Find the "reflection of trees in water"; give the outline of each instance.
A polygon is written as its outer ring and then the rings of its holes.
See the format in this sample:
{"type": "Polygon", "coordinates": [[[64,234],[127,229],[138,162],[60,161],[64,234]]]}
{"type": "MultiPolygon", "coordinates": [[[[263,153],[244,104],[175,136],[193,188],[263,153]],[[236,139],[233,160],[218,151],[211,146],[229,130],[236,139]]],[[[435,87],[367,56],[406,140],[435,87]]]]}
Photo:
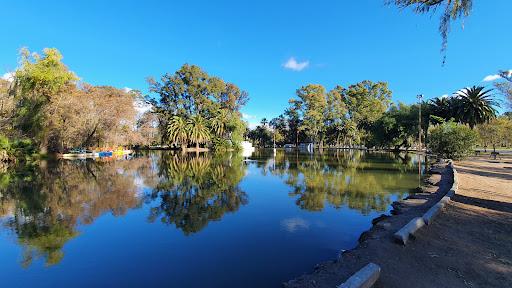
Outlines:
{"type": "MultiPolygon", "coordinates": [[[[241,156],[227,154],[221,155],[175,155],[168,153],[151,153],[128,161],[99,162],[87,161],[48,161],[46,167],[28,166],[23,169],[7,168],[0,170],[0,220],[5,227],[12,231],[24,252],[22,264],[29,267],[33,259],[43,259],[48,266],[57,263],[63,258],[62,248],[69,240],[78,235],[77,224],[89,224],[103,214],[124,215],[128,210],[139,207],[144,200],[151,206],[149,219],[174,225],[188,235],[200,231],[211,221],[221,219],[225,213],[236,211],[248,202],[248,198],[239,185],[247,170],[241,156]],[[141,193],[141,186],[152,188],[141,193]]],[[[258,151],[251,157],[264,172],[279,176],[292,188],[290,195],[296,198],[297,205],[304,209],[315,211],[322,210],[326,202],[337,208],[345,205],[368,214],[372,210],[385,210],[391,202],[389,191],[403,193],[415,185],[416,178],[411,173],[416,169],[414,163],[404,155],[394,156],[362,153],[357,151],[315,154],[285,153],[279,149],[274,157],[273,151],[258,151]]]]}
{"type": "Polygon", "coordinates": [[[115,216],[124,215],[129,210],[140,206],[144,200],[159,199],[158,206],[151,209],[150,219],[154,220],[161,216],[164,222],[173,223],[187,234],[198,231],[210,221],[220,219],[224,213],[235,211],[247,202],[247,195],[239,189],[238,184],[245,174],[245,167],[240,157],[206,157],[190,158],[173,156],[169,154],[152,153],[127,161],[96,162],[92,161],[49,161],[43,166],[27,166],[22,169],[18,167],[0,170],[0,220],[4,227],[12,231],[23,250],[22,266],[28,267],[34,259],[44,259],[47,266],[58,263],[63,257],[62,247],[71,239],[78,235],[77,224],[89,224],[104,213],[110,213],[115,216]],[[142,187],[155,188],[146,194],[141,193],[142,187]]]}
{"type": "Polygon", "coordinates": [[[155,188],[147,197],[148,202],[160,198],[158,206],[151,208],[150,221],[154,221],[159,218],[163,223],[173,224],[187,235],[199,231],[207,225],[209,221],[220,219],[225,213],[237,211],[241,205],[247,204],[247,195],[237,186],[245,175],[245,166],[240,156],[234,155],[193,156],[164,154],[161,158],[159,175],[161,179],[159,184],[155,188]]]}
{"type": "Polygon", "coordinates": [[[149,160],[140,158],[130,161],[110,162],[104,163],[88,161],[71,162],[67,161],[48,162],[46,167],[25,166],[23,170],[13,168],[0,175],[0,216],[4,225],[13,231],[24,250],[22,262],[23,266],[29,266],[34,258],[43,258],[48,266],[59,262],[63,256],[62,248],[66,242],[77,235],[76,226],[80,223],[89,224],[102,214],[109,212],[116,216],[125,214],[129,209],[139,206],[141,202],[137,195],[137,190],[134,179],[137,173],[128,173],[124,171],[137,171],[137,166],[147,165],[149,160]]]}
{"type": "Polygon", "coordinates": [[[289,195],[296,198],[296,204],[303,209],[314,211],[319,211],[323,209],[326,202],[336,208],[346,205],[350,208],[360,210],[364,215],[374,211],[385,211],[391,203],[391,192],[403,196],[411,188],[415,187],[414,164],[407,155],[377,154],[371,154],[360,151],[326,151],[316,154],[302,154],[298,152],[286,153],[279,149],[274,157],[263,154],[255,155],[256,160],[268,159],[266,162],[258,162],[264,171],[268,171],[283,178],[285,183],[293,189],[289,195]]]}

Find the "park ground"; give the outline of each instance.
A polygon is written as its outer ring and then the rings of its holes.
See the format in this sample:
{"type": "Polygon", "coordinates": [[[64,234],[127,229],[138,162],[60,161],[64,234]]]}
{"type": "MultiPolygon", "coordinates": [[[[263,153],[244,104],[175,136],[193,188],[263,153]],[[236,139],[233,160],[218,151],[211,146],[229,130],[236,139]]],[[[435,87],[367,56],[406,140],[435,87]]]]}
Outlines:
{"type": "Polygon", "coordinates": [[[488,156],[475,157],[455,163],[459,176],[459,191],[444,208],[432,224],[420,230],[414,239],[405,246],[394,243],[392,235],[412,218],[421,215],[447,191],[451,185],[452,177],[446,170],[435,169],[422,192],[402,201],[394,206],[399,215],[387,218],[383,217],[370,231],[363,233],[358,247],[341,255],[338,260],[320,264],[315,267],[314,272],[285,283],[284,287],[335,287],[346,280],[352,274],[370,262],[378,264],[382,269],[381,275],[374,287],[512,287],[512,157],[509,155],[497,160],[490,160],[488,156]]]}

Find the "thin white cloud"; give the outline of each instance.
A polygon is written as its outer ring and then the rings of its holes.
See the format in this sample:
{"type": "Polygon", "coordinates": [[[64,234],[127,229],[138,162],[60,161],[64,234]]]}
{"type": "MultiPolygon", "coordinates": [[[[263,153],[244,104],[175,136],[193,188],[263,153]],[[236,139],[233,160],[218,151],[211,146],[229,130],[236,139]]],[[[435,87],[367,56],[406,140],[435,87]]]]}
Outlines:
{"type": "Polygon", "coordinates": [[[14,80],[14,72],[8,72],[4,74],[3,74],[1,78],[1,79],[11,82],[14,80]]]}
{"type": "Polygon", "coordinates": [[[485,77],[482,81],[485,82],[491,82],[497,80],[501,78],[501,76],[497,74],[493,74],[495,75],[489,75],[485,77]]]}
{"type": "Polygon", "coordinates": [[[289,69],[298,72],[303,70],[309,66],[309,61],[297,62],[297,61],[294,57],[290,57],[283,65],[283,66],[285,69],[289,69]]]}
{"type": "MultiPolygon", "coordinates": [[[[502,78],[499,74],[492,74],[494,75],[489,75],[485,77],[482,81],[483,82],[492,82],[498,80],[502,78]]],[[[507,76],[510,77],[512,76],[512,70],[508,70],[507,72],[507,76]]]]}
{"type": "Polygon", "coordinates": [[[133,92],[133,89],[128,87],[124,87],[122,90],[127,93],[131,92],[132,90],[133,92]]]}
{"type": "Polygon", "coordinates": [[[253,115],[247,114],[246,113],[242,113],[242,118],[246,120],[257,118],[253,115]]]}

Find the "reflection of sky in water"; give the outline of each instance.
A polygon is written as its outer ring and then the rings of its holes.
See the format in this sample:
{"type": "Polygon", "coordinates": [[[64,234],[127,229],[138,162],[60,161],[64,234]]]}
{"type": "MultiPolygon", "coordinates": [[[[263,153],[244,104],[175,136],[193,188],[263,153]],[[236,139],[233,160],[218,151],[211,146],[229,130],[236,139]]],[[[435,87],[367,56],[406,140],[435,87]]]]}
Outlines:
{"type": "Polygon", "coordinates": [[[298,230],[305,230],[309,229],[310,223],[307,221],[303,219],[298,217],[293,217],[295,218],[289,218],[281,220],[281,225],[283,228],[285,230],[292,233],[298,230]]]}

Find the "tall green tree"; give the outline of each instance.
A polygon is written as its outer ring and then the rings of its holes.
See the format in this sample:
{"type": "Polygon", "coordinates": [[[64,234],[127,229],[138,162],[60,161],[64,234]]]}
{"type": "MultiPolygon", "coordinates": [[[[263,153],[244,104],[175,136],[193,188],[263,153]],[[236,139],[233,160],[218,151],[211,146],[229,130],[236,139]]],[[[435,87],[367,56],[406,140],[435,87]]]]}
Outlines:
{"type": "Polygon", "coordinates": [[[78,79],[74,73],[70,71],[63,63],[61,54],[56,48],[47,48],[43,50],[43,55],[32,53],[27,49],[21,49],[21,57],[20,66],[15,73],[12,92],[15,96],[17,105],[15,120],[16,126],[23,135],[21,135],[35,140],[39,145],[42,153],[46,153],[48,146],[49,132],[54,123],[51,117],[53,113],[52,109],[53,105],[59,101],[66,86],[71,84],[78,79]]]}
{"type": "Polygon", "coordinates": [[[408,105],[400,102],[398,105],[392,105],[389,110],[385,112],[381,118],[375,122],[370,131],[371,135],[372,144],[382,148],[393,148],[397,150],[400,148],[404,148],[408,149],[418,139],[418,105],[408,105]]]}
{"type": "Polygon", "coordinates": [[[285,144],[283,143],[286,139],[286,137],[289,133],[286,120],[284,116],[282,114],[277,117],[270,120],[269,125],[271,127],[272,131],[273,139],[274,143],[272,144],[285,144]]]}
{"type": "Polygon", "coordinates": [[[336,147],[339,147],[341,139],[343,135],[346,122],[345,117],[348,111],[346,104],[344,101],[344,90],[341,86],[337,86],[326,94],[326,99],[327,103],[326,108],[324,113],[325,117],[324,119],[327,132],[328,141],[335,144],[336,147]]]}
{"type": "Polygon", "coordinates": [[[157,81],[153,79],[149,79],[150,91],[159,95],[159,99],[150,99],[155,111],[159,115],[161,126],[166,127],[175,115],[191,121],[201,119],[201,125],[205,125],[208,135],[213,136],[213,144],[223,145],[234,142],[236,146],[241,142],[245,128],[240,110],[248,100],[248,94],[231,83],[227,83],[217,77],[210,76],[198,66],[185,64],[173,74],[165,74],[157,81]]]}
{"type": "Polygon", "coordinates": [[[300,127],[302,122],[300,112],[302,108],[302,102],[295,99],[292,99],[288,101],[290,106],[285,110],[285,114],[288,120],[288,125],[291,136],[290,138],[290,142],[295,143],[297,147],[299,145],[299,141],[300,127]]]}
{"type": "Polygon", "coordinates": [[[382,116],[385,111],[387,110],[391,103],[392,92],[388,89],[388,84],[384,82],[374,82],[367,80],[365,80],[354,85],[350,85],[348,89],[343,89],[344,101],[347,109],[346,120],[346,130],[353,132],[352,139],[362,139],[366,136],[366,132],[369,127],[382,116]]]}
{"type": "Polygon", "coordinates": [[[287,108],[282,118],[286,124],[286,128],[280,130],[288,143],[298,143],[302,141],[312,141],[321,147],[325,144],[339,146],[342,142],[347,145],[361,144],[372,124],[380,118],[390,105],[391,101],[391,92],[385,82],[373,82],[366,80],[345,88],[338,86],[327,92],[322,85],[312,84],[304,86],[297,90],[298,99],[291,99],[287,108]]]}
{"type": "Polygon", "coordinates": [[[325,88],[321,85],[317,84],[309,84],[298,89],[296,93],[302,103],[303,115],[303,119],[301,127],[299,129],[303,130],[313,143],[317,143],[319,142],[322,147],[323,135],[325,126],[324,125],[324,114],[327,104],[325,92],[325,88]]]}
{"type": "Polygon", "coordinates": [[[253,143],[257,146],[265,147],[271,145],[273,137],[273,136],[270,130],[265,126],[259,125],[254,129],[250,130],[248,133],[248,138],[251,139],[253,143]]]}

